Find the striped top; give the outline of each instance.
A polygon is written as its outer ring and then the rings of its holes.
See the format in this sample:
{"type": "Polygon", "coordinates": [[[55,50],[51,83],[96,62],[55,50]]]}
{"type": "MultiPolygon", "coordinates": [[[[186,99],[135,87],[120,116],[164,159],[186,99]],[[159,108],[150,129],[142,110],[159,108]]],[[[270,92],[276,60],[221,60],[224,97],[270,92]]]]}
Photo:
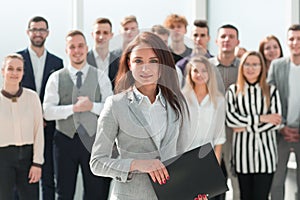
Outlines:
{"type": "Polygon", "coordinates": [[[247,174],[252,173],[275,173],[278,156],[277,155],[276,130],[280,128],[281,124],[276,126],[270,123],[262,123],[258,120],[260,115],[277,113],[281,115],[281,105],[278,91],[275,86],[271,85],[270,90],[270,105],[268,108],[265,102],[265,97],[263,97],[261,88],[258,83],[252,85],[245,83],[244,95],[240,93],[236,95],[237,86],[234,84],[230,86],[226,94],[227,105],[226,108],[226,122],[229,127],[236,128],[241,128],[245,126],[246,130],[242,132],[235,132],[233,135],[233,158],[232,156],[233,165],[237,173],[247,174]]]}

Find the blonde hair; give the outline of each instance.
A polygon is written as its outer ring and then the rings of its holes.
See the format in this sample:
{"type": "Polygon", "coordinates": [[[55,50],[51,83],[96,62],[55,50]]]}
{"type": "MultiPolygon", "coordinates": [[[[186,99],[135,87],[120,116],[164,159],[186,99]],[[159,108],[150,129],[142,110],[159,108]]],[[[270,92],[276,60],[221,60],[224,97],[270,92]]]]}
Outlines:
{"type": "Polygon", "coordinates": [[[131,22],[136,22],[134,23],[138,24],[136,17],[134,15],[130,15],[125,17],[124,18],[121,22],[121,26],[123,27],[127,24],[131,22]]]}
{"type": "Polygon", "coordinates": [[[207,70],[209,79],[206,85],[208,92],[208,94],[215,108],[217,108],[217,98],[220,96],[222,96],[221,92],[219,90],[216,75],[215,70],[214,70],[212,65],[206,57],[197,55],[191,58],[191,60],[187,63],[186,68],[186,85],[187,85],[191,86],[195,91],[195,84],[191,76],[192,67],[196,65],[198,63],[203,63],[205,66],[207,70]]]}
{"type": "Polygon", "coordinates": [[[237,82],[236,81],[237,89],[236,94],[241,93],[242,93],[243,96],[245,93],[244,89],[245,83],[247,80],[243,73],[244,65],[246,61],[249,56],[255,56],[259,58],[261,67],[261,71],[257,81],[259,82],[259,86],[261,87],[263,95],[266,99],[266,104],[268,108],[270,105],[270,87],[266,81],[266,75],[267,71],[265,63],[263,57],[260,52],[254,51],[248,51],[242,56],[239,67],[237,82]]]}

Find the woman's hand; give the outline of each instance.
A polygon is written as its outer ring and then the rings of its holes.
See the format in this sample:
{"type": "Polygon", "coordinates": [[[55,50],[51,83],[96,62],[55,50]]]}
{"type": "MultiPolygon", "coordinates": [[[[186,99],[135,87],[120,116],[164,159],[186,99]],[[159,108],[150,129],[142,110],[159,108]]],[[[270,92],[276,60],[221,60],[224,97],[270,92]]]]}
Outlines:
{"type": "Polygon", "coordinates": [[[42,171],[41,167],[33,166],[31,166],[28,177],[29,179],[29,183],[35,183],[39,181],[41,177],[41,169],[42,171]]]}
{"type": "Polygon", "coordinates": [[[281,115],[280,115],[276,113],[274,114],[260,115],[260,122],[269,123],[274,124],[272,125],[277,125],[281,124],[282,119],[281,115]]]}
{"type": "Polygon", "coordinates": [[[242,132],[246,130],[246,128],[244,127],[240,128],[233,128],[233,132],[237,133],[238,132],[242,132]]]}
{"type": "Polygon", "coordinates": [[[153,181],[153,182],[157,182],[160,184],[165,184],[168,179],[169,181],[169,176],[168,172],[166,168],[160,160],[156,159],[151,159],[153,160],[136,160],[132,161],[130,171],[134,171],[136,170],[142,172],[148,173],[153,181]]]}
{"type": "Polygon", "coordinates": [[[195,200],[208,200],[207,196],[204,194],[200,194],[195,198],[193,199],[195,200]]]}

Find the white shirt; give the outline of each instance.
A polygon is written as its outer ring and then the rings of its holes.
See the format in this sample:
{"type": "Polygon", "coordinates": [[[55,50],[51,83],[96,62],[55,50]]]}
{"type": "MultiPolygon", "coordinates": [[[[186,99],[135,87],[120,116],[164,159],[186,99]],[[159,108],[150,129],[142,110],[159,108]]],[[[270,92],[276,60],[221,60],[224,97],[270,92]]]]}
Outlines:
{"type": "Polygon", "coordinates": [[[292,127],[297,128],[300,126],[300,103],[299,105],[300,98],[300,94],[299,92],[300,88],[300,84],[298,83],[300,75],[300,65],[296,66],[295,64],[291,63],[288,82],[289,86],[289,95],[288,102],[287,121],[287,125],[292,127]]]}
{"type": "MultiPolygon", "coordinates": [[[[43,105],[44,111],[44,118],[47,120],[57,120],[66,119],[73,114],[74,114],[73,109],[73,104],[67,105],[59,105],[58,82],[59,74],[60,70],[59,70],[51,74],[46,85],[44,101],[43,105]]],[[[107,97],[113,95],[111,83],[107,75],[102,71],[98,70],[98,83],[100,87],[101,97],[101,102],[93,102],[93,107],[91,111],[92,112],[98,116],[103,108],[104,104],[107,97]]],[[[76,72],[80,71],[70,65],[66,68],[68,69],[69,73],[74,85],[76,85],[76,80],[77,79],[76,72]]],[[[87,75],[88,69],[92,66],[87,64],[80,70],[83,74],[82,75],[82,82],[84,83],[87,75]]]]}
{"type": "Polygon", "coordinates": [[[104,60],[102,60],[102,59],[97,52],[96,49],[93,49],[93,51],[97,67],[99,69],[103,71],[107,74],[109,73],[109,62],[110,54],[108,51],[108,54],[104,60]]]}
{"type": "Polygon", "coordinates": [[[139,107],[144,115],[144,116],[151,128],[152,132],[152,137],[158,148],[160,148],[163,137],[164,138],[167,128],[167,116],[166,103],[164,98],[161,93],[161,91],[159,88],[159,92],[156,96],[156,98],[152,105],[148,97],[139,92],[137,88],[134,85],[133,90],[133,91],[139,103],[139,107]]]}
{"type": "Polygon", "coordinates": [[[40,93],[42,82],[44,70],[44,68],[46,60],[47,51],[45,49],[43,55],[40,57],[38,57],[36,53],[29,47],[28,48],[30,57],[33,69],[34,76],[35,80],[36,90],[39,95],[40,93]]]}

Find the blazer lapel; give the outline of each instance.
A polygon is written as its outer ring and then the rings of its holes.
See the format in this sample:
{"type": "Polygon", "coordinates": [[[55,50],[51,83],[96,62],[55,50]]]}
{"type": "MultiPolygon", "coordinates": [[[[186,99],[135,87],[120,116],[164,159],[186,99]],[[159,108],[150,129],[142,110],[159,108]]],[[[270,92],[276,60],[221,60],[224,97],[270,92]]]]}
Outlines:
{"type": "Polygon", "coordinates": [[[139,122],[141,123],[142,127],[144,127],[149,136],[150,140],[151,139],[157,150],[159,149],[154,140],[153,139],[152,129],[151,128],[140,109],[136,106],[138,106],[138,104],[136,100],[133,92],[131,91],[129,91],[128,94],[129,103],[128,104],[129,108],[139,122]]]}
{"type": "Polygon", "coordinates": [[[36,91],[36,87],[35,78],[34,76],[32,64],[30,56],[29,51],[27,48],[24,55],[24,59],[26,63],[25,64],[26,67],[25,68],[24,74],[25,80],[23,80],[24,83],[26,87],[27,87],[35,91],[36,91]]]}

